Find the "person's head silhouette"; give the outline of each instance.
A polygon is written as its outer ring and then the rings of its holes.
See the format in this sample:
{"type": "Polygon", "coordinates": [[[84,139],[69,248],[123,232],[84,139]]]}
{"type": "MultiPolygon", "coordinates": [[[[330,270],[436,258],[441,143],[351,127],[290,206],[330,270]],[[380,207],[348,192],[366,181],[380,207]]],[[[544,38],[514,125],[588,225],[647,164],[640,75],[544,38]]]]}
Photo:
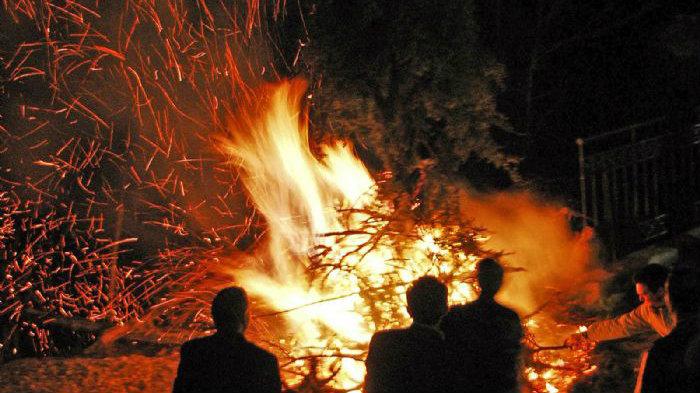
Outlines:
{"type": "Polygon", "coordinates": [[[434,326],[438,324],[441,318],[447,311],[447,286],[432,276],[423,276],[414,281],[406,293],[408,313],[413,318],[414,322],[434,326]]]}
{"type": "Polygon", "coordinates": [[[245,330],[248,324],[249,317],[247,312],[248,306],[247,296],[245,290],[240,287],[233,286],[224,289],[217,293],[212,303],[211,312],[216,328],[219,332],[226,333],[237,333],[242,334],[245,330]]]}
{"type": "Polygon", "coordinates": [[[485,258],[478,262],[476,267],[478,284],[481,289],[480,298],[488,299],[494,297],[501,287],[503,279],[504,271],[503,267],[501,266],[499,262],[492,258],[485,258]]]}
{"type": "Polygon", "coordinates": [[[690,268],[686,267],[677,267],[670,273],[666,282],[665,303],[678,319],[689,320],[697,317],[700,310],[700,281],[697,272],[690,268]]]}

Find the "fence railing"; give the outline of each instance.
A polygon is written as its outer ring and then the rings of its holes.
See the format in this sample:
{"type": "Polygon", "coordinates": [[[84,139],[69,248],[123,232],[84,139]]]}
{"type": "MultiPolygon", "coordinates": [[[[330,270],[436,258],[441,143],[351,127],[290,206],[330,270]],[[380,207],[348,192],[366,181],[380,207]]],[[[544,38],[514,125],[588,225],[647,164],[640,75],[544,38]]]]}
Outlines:
{"type": "Polygon", "coordinates": [[[577,141],[578,148],[581,213],[593,224],[611,256],[617,258],[660,238],[678,233],[700,223],[700,124],[678,130],[662,119],[650,121],[577,141]]]}

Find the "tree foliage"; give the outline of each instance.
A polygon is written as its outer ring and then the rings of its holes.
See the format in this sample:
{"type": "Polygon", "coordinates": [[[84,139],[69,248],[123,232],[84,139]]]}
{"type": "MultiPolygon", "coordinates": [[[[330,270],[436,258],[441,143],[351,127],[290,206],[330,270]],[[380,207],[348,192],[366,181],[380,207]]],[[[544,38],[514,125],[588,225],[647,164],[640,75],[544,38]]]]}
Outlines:
{"type": "Polygon", "coordinates": [[[496,110],[495,93],[503,84],[503,69],[478,45],[478,30],[471,1],[409,1],[399,7],[391,2],[369,0],[335,1],[319,1],[307,19],[310,39],[305,59],[317,76],[314,120],[317,126],[349,137],[377,156],[384,168],[392,171],[400,181],[410,183],[416,172],[431,166],[438,173],[450,176],[464,172],[467,163],[476,160],[510,171],[515,161],[504,154],[492,137],[493,129],[508,129],[508,121],[496,110]]]}

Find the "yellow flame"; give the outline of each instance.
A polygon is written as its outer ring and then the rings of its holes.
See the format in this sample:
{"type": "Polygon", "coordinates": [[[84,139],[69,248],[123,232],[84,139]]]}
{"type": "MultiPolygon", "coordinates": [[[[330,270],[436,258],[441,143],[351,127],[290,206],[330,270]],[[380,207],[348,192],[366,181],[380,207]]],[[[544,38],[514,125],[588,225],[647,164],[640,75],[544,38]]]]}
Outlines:
{"type": "MultiPolygon", "coordinates": [[[[386,274],[395,274],[406,284],[421,275],[446,273],[452,267],[448,262],[435,263],[448,254],[437,242],[450,228],[432,227],[420,228],[413,248],[400,258],[390,246],[385,245],[369,249],[362,258],[349,252],[371,239],[372,233],[360,233],[341,237],[333,236],[353,228],[370,217],[361,213],[362,209],[371,205],[387,214],[392,214],[390,206],[378,200],[375,182],[347,142],[320,146],[320,159],[316,158],[309,147],[307,121],[301,106],[306,84],[298,79],[262,89],[258,100],[231,121],[230,136],[224,140],[224,146],[243,175],[243,183],[255,205],[267,221],[266,248],[259,247],[244,269],[238,264],[235,269],[236,279],[256,298],[272,309],[282,312],[289,331],[278,340],[292,358],[327,355],[329,360],[322,365],[326,376],[340,365],[340,370],[334,379],[335,387],[351,390],[360,386],[364,373],[364,363],[354,355],[361,355],[377,326],[364,314],[370,305],[360,294],[359,276],[401,300],[406,288],[402,285],[384,288],[386,274]],[[320,248],[327,253],[324,260],[352,266],[355,272],[349,275],[341,269],[331,270],[322,281],[308,279],[309,251],[320,248]],[[357,214],[341,217],[339,209],[356,208],[357,214]],[[348,355],[335,363],[332,355],[339,352],[348,355]]],[[[534,270],[534,278],[525,285],[511,287],[506,296],[529,310],[536,306],[543,283],[566,277],[558,271],[569,269],[574,275],[581,272],[587,241],[555,228],[566,227],[564,219],[549,207],[537,209],[534,202],[521,195],[509,198],[500,195],[495,202],[467,197],[464,214],[493,230],[492,234],[479,238],[496,249],[517,249],[512,258],[523,268],[534,270]],[[541,228],[523,223],[514,231],[506,222],[516,216],[510,210],[527,210],[522,222],[543,215],[551,221],[541,228]],[[555,254],[546,255],[546,267],[539,266],[544,242],[558,242],[555,254]]],[[[475,299],[476,293],[473,284],[453,282],[450,287],[450,302],[454,304],[475,299]]],[[[477,256],[459,252],[456,262],[468,272],[473,271],[477,256]]],[[[541,374],[531,371],[528,378],[558,378],[552,371],[541,374]]],[[[402,310],[402,320],[393,322],[406,326],[409,316],[402,310]]],[[[286,377],[292,383],[300,381],[301,377],[290,374],[286,377]]],[[[536,327],[543,322],[529,319],[528,326],[536,327]]],[[[547,392],[559,391],[555,386],[547,383],[547,392]]],[[[301,368],[308,366],[303,361],[292,365],[301,368]]]]}
{"type": "Polygon", "coordinates": [[[539,378],[539,374],[533,370],[531,370],[527,372],[528,380],[533,381],[538,379],[539,378]]]}

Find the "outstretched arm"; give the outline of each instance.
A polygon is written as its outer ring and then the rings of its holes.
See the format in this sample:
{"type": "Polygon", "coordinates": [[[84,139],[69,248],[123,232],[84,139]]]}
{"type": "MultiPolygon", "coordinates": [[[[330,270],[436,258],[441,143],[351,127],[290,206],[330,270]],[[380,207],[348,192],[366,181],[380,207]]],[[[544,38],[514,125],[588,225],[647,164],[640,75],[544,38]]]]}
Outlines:
{"type": "Polygon", "coordinates": [[[628,337],[642,333],[650,333],[654,331],[649,321],[650,306],[640,305],[631,311],[615,318],[596,322],[590,325],[584,335],[588,340],[595,341],[604,341],[618,339],[628,337]]]}
{"type": "Polygon", "coordinates": [[[596,342],[612,340],[628,337],[642,333],[651,333],[656,332],[662,334],[669,322],[663,320],[661,316],[654,315],[654,312],[649,305],[642,304],[631,311],[615,318],[596,322],[588,326],[586,331],[574,334],[570,336],[566,339],[565,344],[576,349],[584,349],[594,346],[596,342]]]}

